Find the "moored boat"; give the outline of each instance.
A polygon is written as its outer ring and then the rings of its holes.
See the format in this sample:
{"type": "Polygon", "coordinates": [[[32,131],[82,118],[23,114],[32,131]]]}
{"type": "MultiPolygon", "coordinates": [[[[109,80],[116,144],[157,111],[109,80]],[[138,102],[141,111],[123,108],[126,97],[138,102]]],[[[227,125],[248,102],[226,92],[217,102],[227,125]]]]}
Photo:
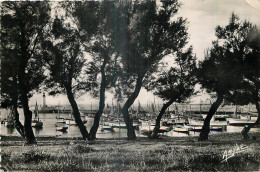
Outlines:
{"type": "MultiPolygon", "coordinates": [[[[155,125],[150,125],[152,126],[148,126],[142,127],[141,132],[141,134],[148,134],[152,132],[153,132],[155,125]]],[[[168,132],[172,130],[172,127],[166,126],[161,126],[159,130],[159,133],[163,133],[168,132]]]]}
{"type": "Polygon", "coordinates": [[[101,131],[106,131],[104,130],[109,131],[114,131],[114,127],[112,126],[102,126],[101,129],[101,131]]]}
{"type": "Polygon", "coordinates": [[[228,118],[228,124],[231,126],[242,126],[249,125],[255,123],[255,121],[254,120],[246,119],[240,119],[232,118],[228,118]]]}
{"type": "Polygon", "coordinates": [[[68,126],[57,126],[56,129],[56,131],[60,131],[64,132],[68,130],[68,126]]]}
{"type": "Polygon", "coordinates": [[[211,126],[210,129],[212,131],[223,131],[223,127],[219,126],[211,126]]]}
{"type": "Polygon", "coordinates": [[[34,113],[35,113],[35,117],[33,121],[32,119],[32,123],[31,126],[35,128],[39,128],[43,127],[43,123],[44,122],[40,121],[39,116],[39,114],[37,102],[36,103],[34,113]]]}
{"type": "Polygon", "coordinates": [[[189,133],[189,129],[184,127],[175,127],[173,130],[173,131],[183,133],[189,133]]]}

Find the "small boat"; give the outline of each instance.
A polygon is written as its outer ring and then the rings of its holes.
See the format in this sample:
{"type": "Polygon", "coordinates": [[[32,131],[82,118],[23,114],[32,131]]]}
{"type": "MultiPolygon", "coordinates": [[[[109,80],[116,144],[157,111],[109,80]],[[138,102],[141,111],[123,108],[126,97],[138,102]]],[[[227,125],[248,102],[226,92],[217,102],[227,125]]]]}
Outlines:
{"type": "Polygon", "coordinates": [[[254,120],[246,119],[240,119],[232,118],[228,118],[228,124],[231,126],[242,126],[249,125],[255,123],[255,121],[254,120]]]}
{"type": "Polygon", "coordinates": [[[141,134],[146,135],[150,135],[152,132],[153,131],[145,130],[141,130],[141,134]]]}
{"type": "MultiPolygon", "coordinates": [[[[142,127],[141,131],[142,132],[140,133],[145,135],[150,133],[153,132],[155,125],[150,125],[152,126],[148,126],[142,127]]],[[[172,127],[166,126],[161,126],[159,130],[159,133],[163,133],[168,132],[172,130],[172,127]]]]}
{"type": "Polygon", "coordinates": [[[43,122],[42,121],[34,120],[33,119],[31,126],[32,124],[32,127],[36,128],[40,128],[43,127],[43,122]]]}
{"type": "Polygon", "coordinates": [[[68,125],[77,125],[74,119],[70,118],[71,119],[65,119],[65,123],[68,125]]]}
{"type": "Polygon", "coordinates": [[[192,126],[194,127],[190,130],[193,131],[201,131],[202,130],[202,126],[192,126]]]}
{"type": "Polygon", "coordinates": [[[212,126],[211,125],[210,130],[215,131],[223,131],[223,128],[219,126],[212,126]]]}
{"type": "MultiPolygon", "coordinates": [[[[59,102],[58,109],[58,116],[56,116],[56,122],[55,126],[58,126],[60,124],[65,124],[66,122],[65,123],[65,118],[61,116],[60,117],[60,113],[59,106],[60,108],[60,104],[59,102]]],[[[55,114],[53,110],[54,116],[55,114]]]]}
{"type": "Polygon", "coordinates": [[[56,118],[56,123],[65,124],[66,123],[64,118],[58,118],[57,120],[56,118]]]}
{"type": "Polygon", "coordinates": [[[124,122],[119,122],[121,121],[117,120],[113,122],[108,123],[110,124],[108,125],[114,128],[121,128],[126,129],[127,127],[124,122]]]}
{"type": "Polygon", "coordinates": [[[128,127],[126,125],[122,124],[112,124],[111,128],[112,127],[115,128],[119,128],[126,129],[128,127]]]}
{"type": "Polygon", "coordinates": [[[37,102],[36,103],[34,112],[35,116],[34,120],[32,120],[32,122],[31,126],[35,128],[39,128],[43,127],[43,123],[44,122],[40,121],[39,117],[39,113],[38,109],[37,102]]]}
{"type": "Polygon", "coordinates": [[[104,130],[109,131],[114,131],[114,127],[112,126],[102,126],[101,129],[102,131],[106,131],[104,130]]]}
{"type": "Polygon", "coordinates": [[[68,126],[58,126],[57,128],[56,126],[56,131],[60,131],[65,132],[68,130],[68,126]]]}
{"type": "Polygon", "coordinates": [[[175,127],[173,130],[173,131],[183,133],[189,133],[189,129],[184,127],[175,127]]]}
{"type": "Polygon", "coordinates": [[[163,133],[171,131],[173,127],[165,126],[161,126],[159,130],[159,133],[163,133]]]}

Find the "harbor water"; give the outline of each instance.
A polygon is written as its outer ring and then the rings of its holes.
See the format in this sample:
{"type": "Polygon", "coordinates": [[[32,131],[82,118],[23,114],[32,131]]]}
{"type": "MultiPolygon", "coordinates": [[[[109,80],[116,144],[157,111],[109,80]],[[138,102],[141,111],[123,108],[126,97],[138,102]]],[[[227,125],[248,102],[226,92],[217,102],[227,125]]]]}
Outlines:
{"type": "MultiPolygon", "coordinates": [[[[67,131],[66,132],[56,131],[55,122],[56,124],[56,115],[52,113],[42,113],[44,114],[39,114],[40,118],[40,119],[43,123],[43,127],[41,128],[33,128],[34,133],[36,137],[39,136],[47,136],[68,137],[81,137],[81,134],[78,127],[75,125],[70,125],[67,131]]],[[[126,137],[127,135],[127,130],[123,128],[116,128],[115,127],[113,131],[102,131],[100,127],[97,133],[97,138],[115,138],[126,137]]],[[[3,124],[1,124],[1,135],[8,136],[19,136],[19,134],[15,128],[8,128],[3,124]]],[[[199,132],[190,131],[189,134],[184,133],[180,133],[173,131],[169,131],[169,132],[162,134],[171,137],[179,137],[186,136],[184,137],[194,136],[198,136],[199,132]]],[[[231,126],[227,126],[227,130],[225,131],[211,131],[211,134],[217,134],[225,132],[241,132],[243,128],[244,127],[231,126]]],[[[87,118],[87,123],[85,124],[87,128],[88,132],[93,124],[94,119],[92,118],[87,118]]],[[[136,130],[136,133],[137,137],[148,137],[145,135],[141,134],[141,129],[148,126],[144,126],[140,125],[138,130],[136,130]]],[[[23,125],[24,119],[23,112],[21,108],[20,110],[19,108],[20,120],[23,125]]],[[[71,115],[62,113],[59,117],[69,118],[70,116],[71,115]]],[[[249,132],[260,132],[260,128],[254,128],[249,132]]],[[[3,116],[0,117],[3,119],[3,116]]]]}

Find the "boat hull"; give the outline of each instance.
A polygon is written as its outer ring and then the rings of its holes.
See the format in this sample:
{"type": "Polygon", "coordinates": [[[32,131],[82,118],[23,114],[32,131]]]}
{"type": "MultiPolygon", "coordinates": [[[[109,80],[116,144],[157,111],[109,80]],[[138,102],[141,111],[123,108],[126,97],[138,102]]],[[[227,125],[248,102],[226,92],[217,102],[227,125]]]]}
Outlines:
{"type": "Polygon", "coordinates": [[[242,119],[237,119],[229,118],[228,120],[228,124],[231,126],[242,126],[249,125],[254,123],[256,122],[252,120],[242,119]]]}
{"type": "Polygon", "coordinates": [[[42,128],[43,126],[43,122],[39,121],[35,121],[37,122],[33,121],[31,125],[33,126],[31,127],[38,128],[42,128]]]}
{"type": "Polygon", "coordinates": [[[61,127],[56,127],[56,131],[66,132],[68,129],[68,127],[66,126],[59,126],[61,127]]]}

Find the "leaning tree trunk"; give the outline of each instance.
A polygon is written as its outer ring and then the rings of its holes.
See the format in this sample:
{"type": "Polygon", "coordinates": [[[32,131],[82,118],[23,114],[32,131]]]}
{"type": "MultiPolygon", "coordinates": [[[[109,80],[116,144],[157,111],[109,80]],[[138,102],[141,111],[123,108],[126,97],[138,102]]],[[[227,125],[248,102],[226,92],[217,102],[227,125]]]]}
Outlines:
{"type": "MultiPolygon", "coordinates": [[[[27,62],[26,62],[25,58],[27,57],[23,56],[20,65],[18,76],[20,95],[21,93],[21,97],[20,99],[23,107],[24,115],[24,129],[25,143],[28,144],[37,144],[32,128],[31,124],[32,122],[32,112],[31,110],[30,112],[28,99],[27,92],[26,78],[25,70],[27,62]]],[[[18,114],[19,113],[16,113],[16,118],[18,114]]]]}
{"type": "Polygon", "coordinates": [[[218,94],[217,100],[214,102],[210,108],[210,109],[204,121],[203,127],[198,140],[201,141],[203,141],[208,140],[208,136],[210,131],[210,121],[217,110],[221,104],[223,100],[223,94],[218,94]]]}
{"type": "Polygon", "coordinates": [[[163,105],[162,109],[160,110],[159,114],[156,119],[156,123],[152,134],[150,138],[154,139],[158,138],[159,128],[160,130],[160,124],[162,117],[167,109],[174,101],[174,99],[170,99],[167,103],[163,105]]]}
{"type": "Polygon", "coordinates": [[[255,103],[258,114],[258,117],[255,123],[248,125],[246,125],[243,129],[241,133],[243,137],[244,140],[250,140],[250,138],[248,134],[248,133],[252,127],[253,127],[260,124],[260,107],[259,103],[258,92],[256,92],[256,98],[255,103]]]}
{"type": "Polygon", "coordinates": [[[31,55],[31,54],[28,53],[28,49],[27,44],[25,40],[26,34],[25,27],[25,23],[23,22],[20,23],[21,34],[21,38],[19,43],[21,48],[21,56],[19,56],[18,65],[18,75],[19,89],[21,98],[20,99],[23,107],[24,115],[24,127],[25,143],[28,144],[37,144],[32,128],[31,124],[32,122],[32,113],[29,108],[28,99],[28,95],[27,95],[29,91],[28,90],[28,79],[26,75],[26,68],[31,55]]]}
{"type": "Polygon", "coordinates": [[[79,128],[83,138],[83,140],[90,139],[89,134],[81,119],[80,113],[76,102],[74,98],[74,95],[73,95],[71,86],[67,86],[69,85],[65,86],[66,92],[67,92],[67,96],[72,108],[74,113],[73,113],[75,120],[76,123],[79,128]]]}
{"type": "Polygon", "coordinates": [[[16,129],[22,137],[24,140],[25,138],[24,127],[21,123],[19,119],[19,114],[17,109],[18,108],[14,106],[13,108],[14,112],[15,122],[15,127],[16,129]]]}
{"type": "Polygon", "coordinates": [[[29,108],[27,95],[22,89],[21,91],[21,100],[23,108],[24,114],[24,126],[25,142],[27,144],[37,144],[32,128],[31,124],[32,122],[32,110],[31,112],[29,108]]]}
{"type": "Polygon", "coordinates": [[[132,93],[125,103],[122,109],[124,119],[127,129],[127,136],[129,140],[135,140],[136,138],[135,132],[133,124],[133,120],[131,118],[130,120],[128,109],[131,107],[135,100],[138,96],[142,86],[143,79],[145,74],[138,74],[138,76],[134,92],[132,93]]]}
{"type": "Polygon", "coordinates": [[[101,117],[104,109],[105,103],[105,94],[106,82],[105,67],[107,63],[108,59],[108,57],[106,56],[101,67],[101,79],[100,94],[99,109],[96,113],[94,119],[94,123],[92,127],[91,126],[90,135],[90,140],[95,140],[96,138],[96,134],[99,126],[100,120],[101,117]]]}
{"type": "Polygon", "coordinates": [[[13,71],[12,90],[11,94],[12,98],[12,110],[14,114],[15,126],[16,130],[17,130],[24,140],[25,140],[24,126],[21,123],[19,119],[19,114],[17,109],[18,95],[18,91],[17,74],[17,64],[13,66],[14,68],[13,67],[13,71]]]}

